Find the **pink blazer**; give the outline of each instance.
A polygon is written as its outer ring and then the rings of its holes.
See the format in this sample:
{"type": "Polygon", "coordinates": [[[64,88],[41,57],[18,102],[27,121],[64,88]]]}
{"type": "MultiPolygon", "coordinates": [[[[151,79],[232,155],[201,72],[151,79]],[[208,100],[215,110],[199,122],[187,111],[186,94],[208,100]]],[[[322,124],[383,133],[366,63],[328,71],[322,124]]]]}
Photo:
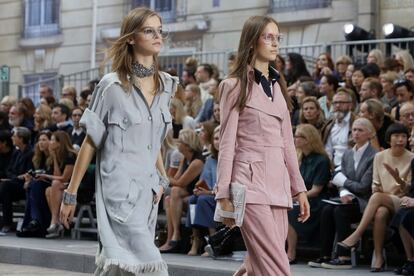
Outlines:
{"type": "Polygon", "coordinates": [[[242,112],[233,107],[239,96],[240,90],[240,84],[232,91],[237,81],[234,77],[222,81],[219,88],[221,92],[220,111],[221,122],[217,180],[218,191],[215,199],[229,198],[229,187],[231,182],[236,181],[247,186],[246,202],[249,203],[273,205],[283,207],[292,207],[292,196],[307,190],[300,173],[294,143],[289,111],[279,85],[276,81],[273,87],[274,99],[270,100],[263,91],[262,86],[253,81],[253,70],[249,74],[253,83],[251,93],[242,112]]]}

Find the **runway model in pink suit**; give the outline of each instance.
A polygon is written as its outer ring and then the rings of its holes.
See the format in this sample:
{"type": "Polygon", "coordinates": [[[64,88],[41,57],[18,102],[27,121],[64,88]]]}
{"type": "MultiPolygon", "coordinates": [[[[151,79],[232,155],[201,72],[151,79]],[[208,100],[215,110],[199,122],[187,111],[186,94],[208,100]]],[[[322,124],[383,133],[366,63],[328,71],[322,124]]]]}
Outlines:
{"type": "MultiPolygon", "coordinates": [[[[247,272],[247,276],[277,276],[290,275],[289,261],[285,252],[285,245],[288,227],[287,212],[292,206],[292,196],[300,205],[301,213],[298,220],[305,221],[309,218],[309,206],[304,183],[299,170],[294,144],[289,111],[291,107],[290,99],[286,91],[286,85],[283,78],[269,63],[276,60],[281,37],[277,23],[273,18],[264,16],[253,16],[247,20],[243,27],[236,61],[228,78],[221,82],[219,89],[221,93],[220,108],[221,112],[220,151],[218,162],[218,192],[216,197],[225,211],[234,211],[229,196],[230,183],[235,181],[247,186],[245,216],[241,229],[248,252],[248,257],[235,275],[243,275],[247,272]]],[[[230,227],[234,224],[234,219],[225,219],[224,223],[230,227]]]]}

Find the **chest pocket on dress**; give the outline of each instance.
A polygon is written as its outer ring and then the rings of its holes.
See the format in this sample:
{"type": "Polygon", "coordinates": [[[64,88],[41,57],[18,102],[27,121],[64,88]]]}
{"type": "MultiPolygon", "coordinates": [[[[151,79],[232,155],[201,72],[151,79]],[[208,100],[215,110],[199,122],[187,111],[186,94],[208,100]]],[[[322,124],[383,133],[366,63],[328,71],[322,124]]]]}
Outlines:
{"type": "Polygon", "coordinates": [[[109,139],[111,139],[113,144],[119,146],[121,151],[126,150],[133,146],[133,138],[136,136],[132,134],[134,133],[128,134],[128,132],[133,132],[135,127],[141,124],[142,120],[142,116],[138,110],[133,114],[129,114],[125,112],[109,112],[108,117],[108,129],[109,129],[108,133],[109,139]]]}
{"type": "Polygon", "coordinates": [[[161,139],[162,141],[165,137],[167,133],[168,129],[172,122],[172,117],[169,111],[161,109],[161,124],[159,130],[160,130],[159,133],[161,133],[161,139]]]}

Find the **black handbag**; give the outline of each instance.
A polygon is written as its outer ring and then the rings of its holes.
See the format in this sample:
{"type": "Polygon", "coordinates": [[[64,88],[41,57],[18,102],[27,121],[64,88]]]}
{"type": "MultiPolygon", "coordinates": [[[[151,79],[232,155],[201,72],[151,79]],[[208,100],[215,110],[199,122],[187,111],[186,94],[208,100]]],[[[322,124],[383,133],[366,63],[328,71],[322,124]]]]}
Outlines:
{"type": "Polygon", "coordinates": [[[243,249],[245,248],[244,244],[239,227],[224,227],[218,231],[213,235],[207,238],[207,245],[206,249],[212,257],[222,256],[231,254],[235,248],[239,249],[243,249]]]}

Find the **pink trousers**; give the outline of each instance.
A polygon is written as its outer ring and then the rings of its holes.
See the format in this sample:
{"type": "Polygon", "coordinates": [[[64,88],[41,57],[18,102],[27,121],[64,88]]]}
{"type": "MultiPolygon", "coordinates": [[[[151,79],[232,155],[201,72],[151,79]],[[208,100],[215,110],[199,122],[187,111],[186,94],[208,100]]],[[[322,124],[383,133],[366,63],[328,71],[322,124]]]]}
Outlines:
{"type": "Polygon", "coordinates": [[[285,249],[285,244],[287,236],[288,228],[287,208],[283,208],[275,206],[254,204],[246,204],[245,216],[241,230],[247,249],[248,255],[245,261],[248,276],[291,276],[289,262],[285,249]]]}

